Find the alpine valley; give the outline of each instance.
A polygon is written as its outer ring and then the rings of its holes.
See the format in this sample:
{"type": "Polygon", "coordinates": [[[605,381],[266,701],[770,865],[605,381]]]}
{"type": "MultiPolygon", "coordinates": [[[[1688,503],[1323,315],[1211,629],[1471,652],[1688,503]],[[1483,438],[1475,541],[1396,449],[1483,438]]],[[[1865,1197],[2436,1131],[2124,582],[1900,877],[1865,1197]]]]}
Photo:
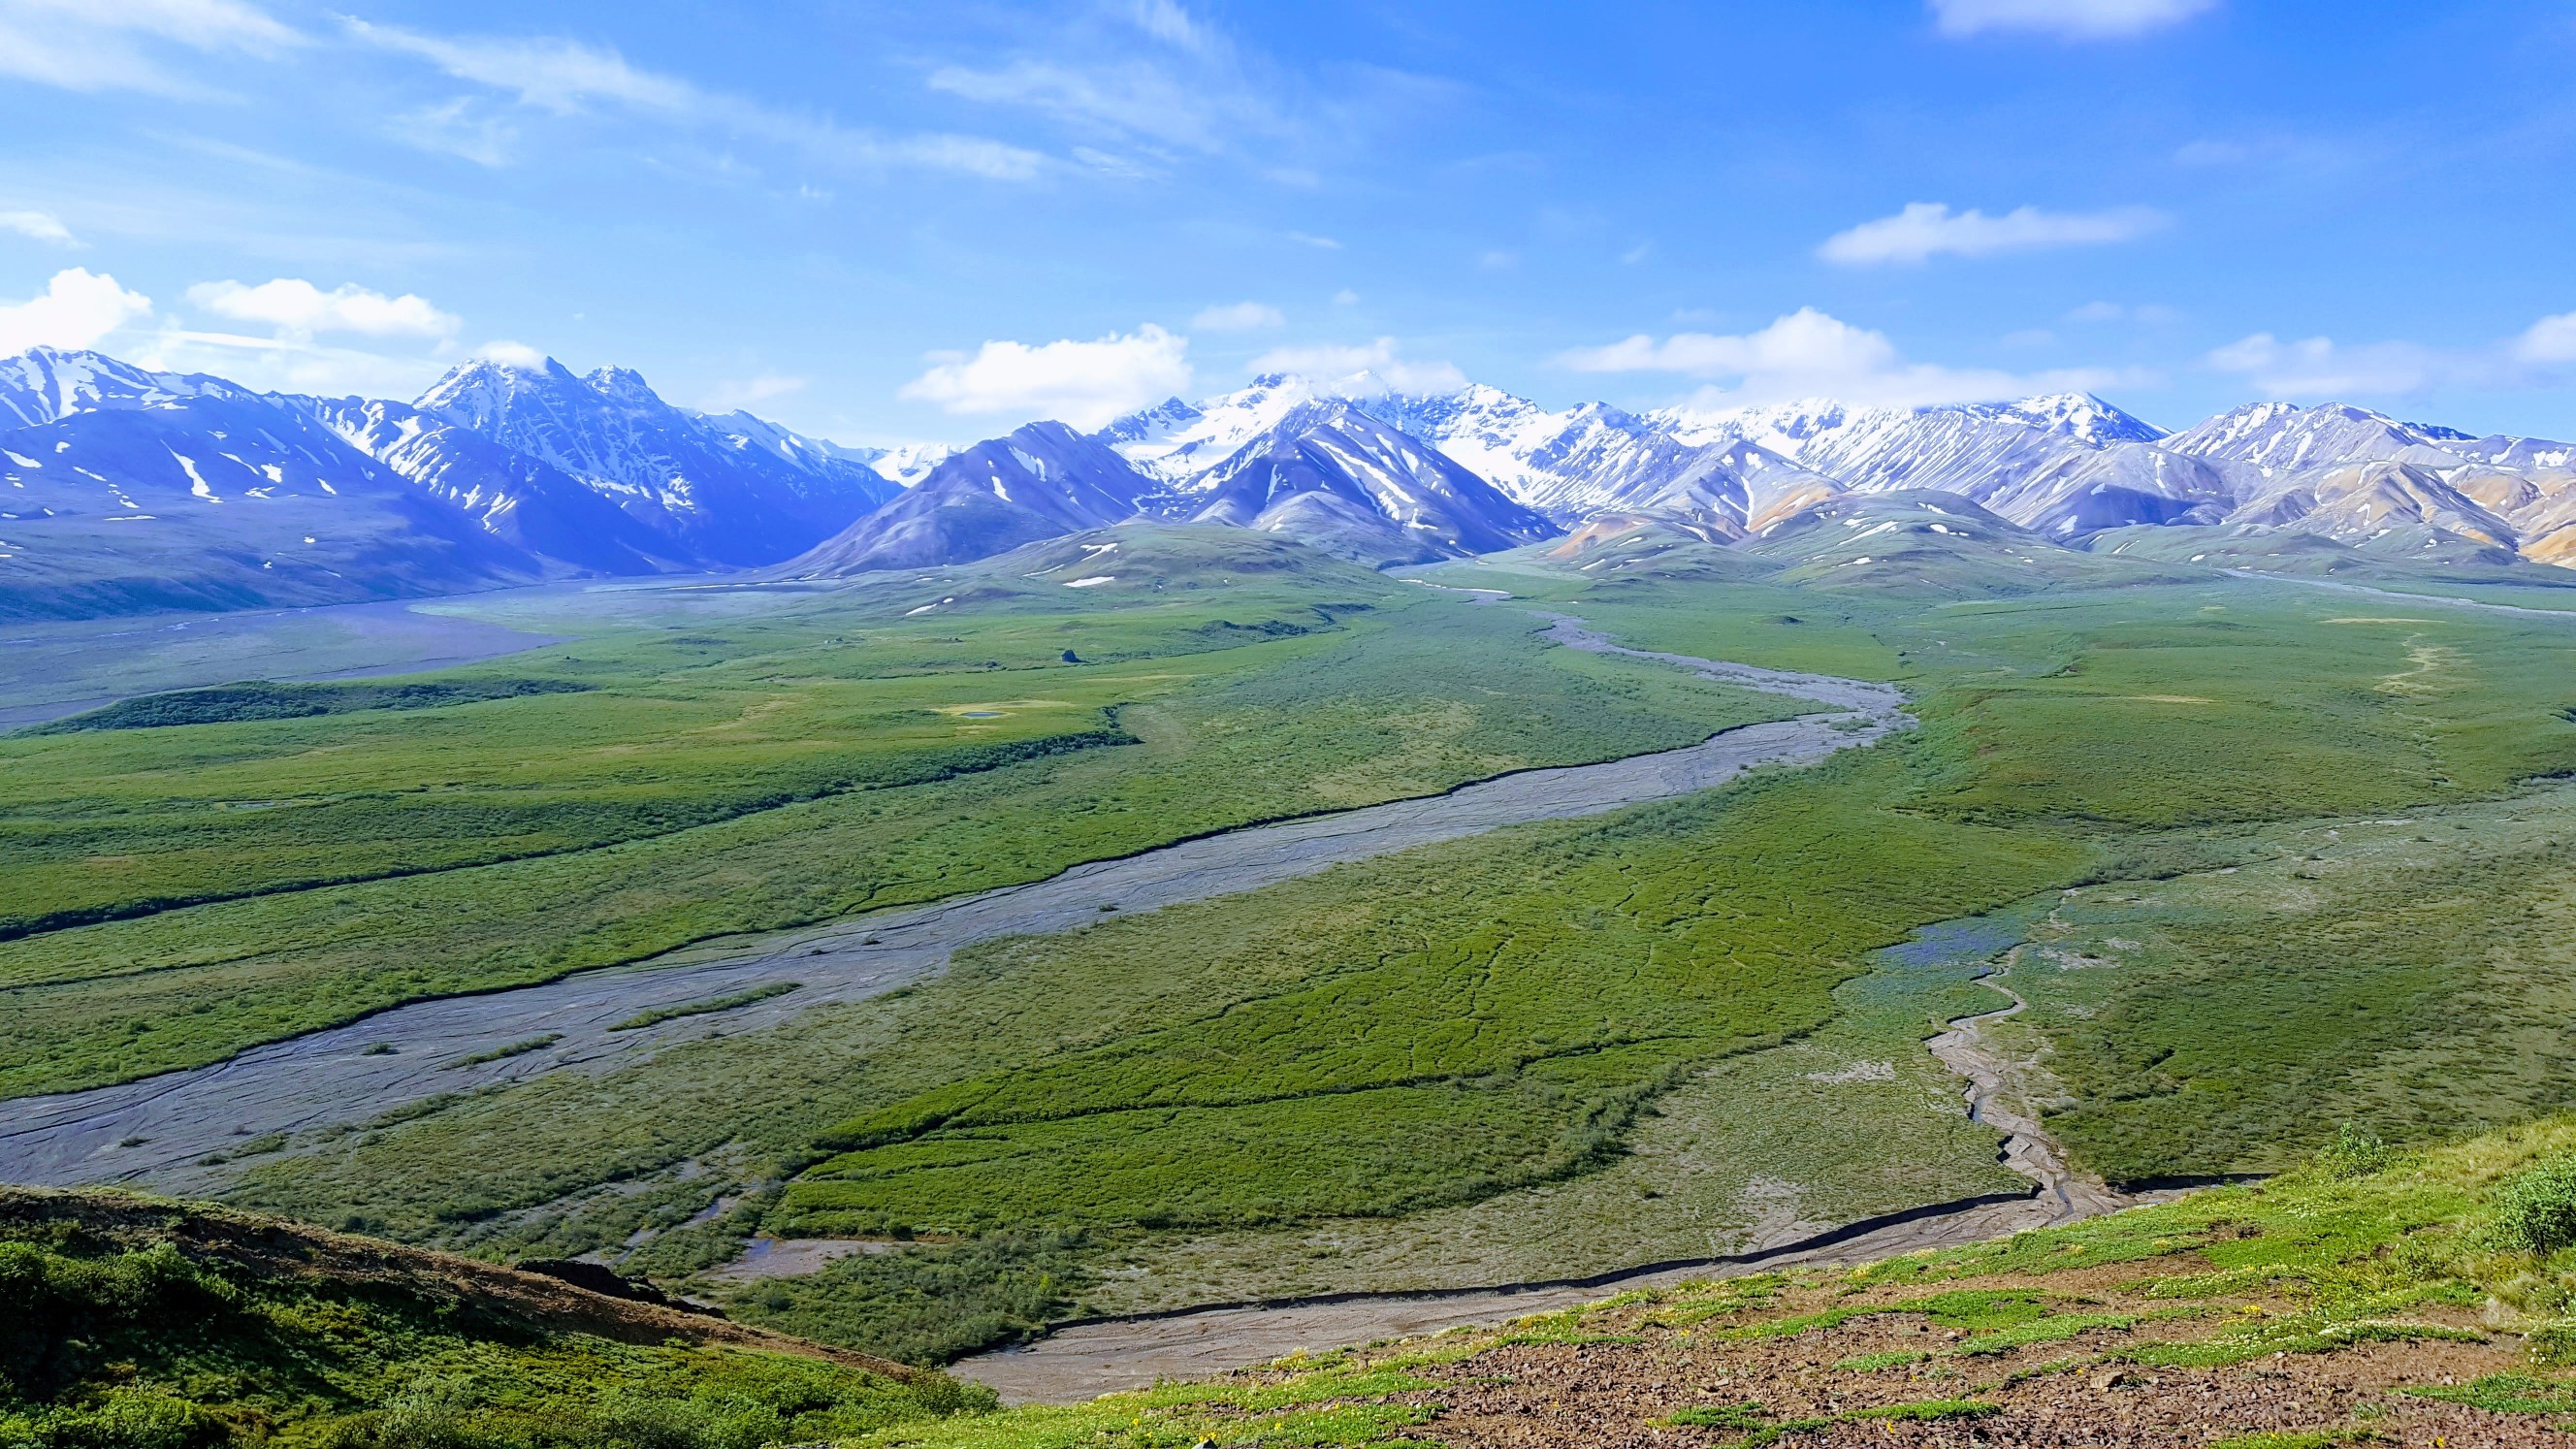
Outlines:
{"type": "Polygon", "coordinates": [[[2324,406],[2250,405],[2172,433],[2085,393],[1904,409],[1813,403],[1662,414],[1281,375],[1082,429],[1043,419],[969,446],[880,453],[668,404],[632,371],[473,360],[412,401],[275,394],[80,352],[30,351],[0,377],[0,1449],[762,1449],[766,1446],[1353,1446],[2543,1443],[2576,1391],[2576,448],[2324,406]]]}

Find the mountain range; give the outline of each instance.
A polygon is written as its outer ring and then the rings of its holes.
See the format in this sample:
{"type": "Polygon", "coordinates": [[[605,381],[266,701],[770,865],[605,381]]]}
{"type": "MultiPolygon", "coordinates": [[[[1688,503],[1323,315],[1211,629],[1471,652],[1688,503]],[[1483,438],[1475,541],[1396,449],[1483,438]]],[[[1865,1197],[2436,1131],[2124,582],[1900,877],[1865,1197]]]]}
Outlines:
{"type": "Polygon", "coordinates": [[[457,592],[560,577],[742,570],[806,579],[957,563],[1136,518],[1264,530],[1370,566],[1420,562],[1644,525],[1735,548],[1851,516],[1837,500],[1899,494],[1946,517],[1987,518],[2050,549],[2114,538],[2137,557],[2140,527],[2287,535],[2388,560],[2576,563],[2576,445],[2467,433],[2340,405],[2251,404],[2171,434],[2086,393],[1914,408],[1862,408],[1821,400],[1725,411],[1634,414],[1596,402],[1557,413],[1488,386],[1409,395],[1364,372],[1331,384],[1279,373],[1195,403],[1175,397],[1088,434],[1048,421],[958,451],[845,448],[740,412],[712,416],[668,404],[631,370],[471,360],[410,402],[260,393],[213,376],[152,371],[94,353],[40,349],[0,364],[0,615],[54,616],[287,605],[457,592]]]}

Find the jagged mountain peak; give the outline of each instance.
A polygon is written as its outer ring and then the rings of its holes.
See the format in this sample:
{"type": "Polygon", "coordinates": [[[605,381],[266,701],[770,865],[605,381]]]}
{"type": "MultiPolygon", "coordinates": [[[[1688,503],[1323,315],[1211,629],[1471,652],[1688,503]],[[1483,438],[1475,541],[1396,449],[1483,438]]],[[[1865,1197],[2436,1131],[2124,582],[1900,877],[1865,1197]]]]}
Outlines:
{"type": "Polygon", "coordinates": [[[640,373],[628,368],[609,366],[595,369],[582,377],[581,381],[602,397],[640,407],[661,408],[670,406],[646,382],[640,373]]]}
{"type": "Polygon", "coordinates": [[[877,570],[928,567],[986,558],[1029,543],[1135,518],[1153,483],[1099,436],[1081,434],[1057,421],[1040,421],[958,451],[936,464],[909,490],[779,569],[785,577],[834,577],[877,570]]]}
{"type": "Polygon", "coordinates": [[[150,370],[95,351],[40,346],[0,362],[0,426],[26,426],[56,421],[80,412],[101,409],[163,407],[194,397],[248,399],[258,395],[218,377],[150,370]]]}
{"type": "Polygon", "coordinates": [[[2138,418],[2088,392],[2069,392],[2029,397],[1999,408],[2001,415],[2012,417],[2044,430],[2063,434],[2098,446],[2118,442],[2153,442],[2169,436],[2168,431],[2138,418]]]}
{"type": "Polygon", "coordinates": [[[1200,487],[1182,492],[1162,508],[1168,515],[1185,521],[1227,524],[1289,534],[1342,557],[1377,564],[1424,561],[1517,546],[1558,532],[1546,519],[1440,451],[1343,396],[1300,400],[1206,475],[1200,487]]]}

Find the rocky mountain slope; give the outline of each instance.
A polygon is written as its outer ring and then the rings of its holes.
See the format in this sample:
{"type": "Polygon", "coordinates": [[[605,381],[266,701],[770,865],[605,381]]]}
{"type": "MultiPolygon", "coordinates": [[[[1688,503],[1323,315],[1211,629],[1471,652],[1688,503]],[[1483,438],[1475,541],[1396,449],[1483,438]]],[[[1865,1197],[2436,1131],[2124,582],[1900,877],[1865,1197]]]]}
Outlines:
{"type": "Polygon", "coordinates": [[[974,561],[1027,544],[1133,519],[1153,483],[1108,446],[1054,422],[1040,422],[949,456],[902,496],[863,517],[817,547],[778,567],[782,577],[815,578],[974,561]]]}
{"type": "Polygon", "coordinates": [[[76,617],[148,610],[292,606],[451,593],[580,574],[627,575],[773,563],[811,546],[904,490],[874,464],[902,472],[922,468],[933,453],[887,454],[813,440],[744,413],[709,418],[666,404],[631,372],[602,371],[582,380],[554,363],[527,369],[480,360],[454,370],[419,402],[261,394],[216,377],[153,371],[95,353],[36,349],[0,366],[0,616],[76,617]]]}
{"type": "Polygon", "coordinates": [[[1156,512],[1173,521],[1222,524],[1287,534],[1339,556],[1380,564],[1418,562],[1505,549],[1557,533],[1545,518],[1440,452],[1340,399],[1301,403],[1192,484],[1155,499],[1156,512]]]}
{"type": "MultiPolygon", "coordinates": [[[[449,593],[526,582],[571,571],[428,494],[299,410],[233,389],[177,377],[114,401],[0,433],[0,617],[83,617],[167,609],[226,609],[449,593]]],[[[107,373],[83,381],[116,385],[131,380],[107,373]]],[[[71,398],[54,391],[52,411],[71,398]]]]}
{"type": "Polygon", "coordinates": [[[631,370],[477,360],[456,368],[415,402],[258,394],[216,377],[154,372],[96,354],[40,350],[0,362],[1,611],[53,613],[318,602],[445,592],[553,577],[752,567],[808,578],[963,562],[1135,517],[1276,531],[1379,566],[1510,548],[1610,521],[1670,528],[1707,543],[1745,544],[1809,524],[1842,497],[1933,495],[2067,549],[2142,526],[2247,529],[2314,537],[2382,558],[2476,566],[2576,562],[2576,445],[2407,423],[2351,406],[2248,405],[2173,435],[2087,393],[1910,408],[1855,408],[1823,399],[1722,412],[1630,413],[1595,402],[1556,413],[1487,385],[1410,395],[1365,372],[1331,382],[1278,373],[1197,403],[1173,397],[1085,437],[1049,422],[963,450],[844,448],[739,411],[712,417],[668,404],[631,370]]]}
{"type": "Polygon", "coordinates": [[[859,460],[772,427],[728,430],[665,402],[632,370],[606,367],[580,377],[550,358],[537,368],[480,360],[454,369],[416,402],[421,413],[456,425],[569,474],[707,563],[738,567],[771,564],[811,547],[895,495],[896,487],[859,460]]]}

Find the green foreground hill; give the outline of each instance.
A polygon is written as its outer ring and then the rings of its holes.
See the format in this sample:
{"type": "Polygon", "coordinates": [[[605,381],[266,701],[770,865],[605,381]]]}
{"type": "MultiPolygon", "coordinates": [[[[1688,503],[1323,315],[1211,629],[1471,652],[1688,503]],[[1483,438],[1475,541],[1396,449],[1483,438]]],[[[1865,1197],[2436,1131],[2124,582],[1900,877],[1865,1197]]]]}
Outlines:
{"type": "Polygon", "coordinates": [[[1849,1269],[1759,1273],[1626,1294],[1589,1307],[1057,1407],[998,1411],[979,1389],[682,1312],[606,1298],[547,1279],[231,1212],[107,1194],[0,1194],[1,1444],[35,1446],[401,1445],[429,1449],[736,1448],[801,1441],[987,1449],[1207,1449],[1235,1445],[1774,1444],[1946,1443],[1940,1425],[1996,1442],[2193,1443],[2253,1449],[2357,1443],[2538,1444],[2576,1410],[2576,1119],[2561,1117],[2405,1155],[2348,1131],[2298,1172],[2075,1225],[1849,1269]]]}
{"type": "Polygon", "coordinates": [[[653,1445],[668,1449],[753,1449],[768,1443],[860,1435],[888,1425],[992,1408],[990,1392],[948,1378],[676,1308],[603,1295],[556,1279],[218,1208],[113,1194],[0,1189],[0,1444],[15,1449],[195,1449],[237,1444],[398,1445],[442,1449],[558,1449],[653,1445]]]}

